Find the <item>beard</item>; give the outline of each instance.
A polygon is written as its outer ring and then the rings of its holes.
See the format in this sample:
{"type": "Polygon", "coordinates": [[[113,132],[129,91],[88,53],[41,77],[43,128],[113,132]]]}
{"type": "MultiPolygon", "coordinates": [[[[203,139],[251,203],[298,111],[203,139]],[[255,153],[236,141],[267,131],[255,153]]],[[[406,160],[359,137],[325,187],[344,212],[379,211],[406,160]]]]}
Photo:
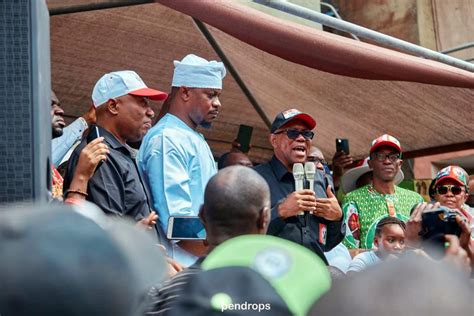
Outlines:
{"type": "Polygon", "coordinates": [[[210,129],[212,127],[212,123],[211,122],[203,121],[205,120],[201,121],[199,125],[203,128],[206,129],[210,129]]]}
{"type": "Polygon", "coordinates": [[[53,125],[52,132],[52,138],[56,138],[62,136],[63,134],[63,128],[61,127],[54,127],[53,125]]]}

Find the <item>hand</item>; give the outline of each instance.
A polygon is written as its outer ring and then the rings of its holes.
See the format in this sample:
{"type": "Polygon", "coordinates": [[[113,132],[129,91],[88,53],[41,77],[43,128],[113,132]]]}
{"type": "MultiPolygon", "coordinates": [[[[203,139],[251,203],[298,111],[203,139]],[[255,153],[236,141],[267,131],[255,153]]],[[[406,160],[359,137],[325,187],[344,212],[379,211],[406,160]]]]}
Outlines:
{"type": "Polygon", "coordinates": [[[353,158],[349,155],[345,153],[340,151],[341,152],[336,152],[333,157],[332,163],[333,171],[333,176],[338,177],[342,177],[343,173],[344,174],[345,170],[349,165],[353,163],[353,158]]]}
{"type": "Polygon", "coordinates": [[[94,105],[91,105],[86,113],[84,113],[82,117],[87,123],[89,127],[93,124],[97,123],[96,122],[96,109],[94,105]]]}
{"type": "Polygon", "coordinates": [[[435,204],[431,204],[424,202],[417,205],[406,224],[406,228],[405,237],[407,246],[412,247],[418,248],[420,244],[420,238],[419,234],[422,229],[422,214],[427,210],[440,207],[440,203],[436,202],[435,204]]]}
{"type": "MultiPolygon", "coordinates": [[[[234,139],[232,143],[232,147],[230,152],[242,152],[241,148],[241,144],[236,140],[238,139],[234,139]]],[[[252,147],[253,146],[249,145],[249,152],[252,147]]]]}
{"type": "Polygon", "coordinates": [[[156,224],[158,217],[158,215],[156,215],[155,211],[153,211],[145,218],[144,218],[138,222],[137,221],[137,225],[141,226],[147,229],[152,229],[156,224]]]}
{"type": "Polygon", "coordinates": [[[461,229],[461,233],[459,239],[460,245],[467,253],[467,254],[471,261],[472,269],[474,269],[474,240],[472,240],[471,235],[471,229],[467,220],[465,217],[458,215],[456,217],[456,221],[461,229]]]}
{"type": "Polygon", "coordinates": [[[179,272],[183,271],[183,266],[173,259],[167,256],[165,256],[165,258],[168,264],[168,276],[171,277],[175,275],[179,272]]]}
{"type": "Polygon", "coordinates": [[[331,221],[339,221],[342,217],[342,210],[335,195],[331,192],[331,186],[329,185],[326,190],[328,198],[316,198],[316,209],[313,214],[331,221]]]}
{"type": "Polygon", "coordinates": [[[77,173],[78,176],[88,180],[92,177],[96,168],[100,161],[107,161],[107,154],[109,154],[109,150],[107,144],[103,143],[104,137],[100,137],[95,139],[82,149],[79,158],[75,173],[75,176],[77,173]]]}
{"type": "Polygon", "coordinates": [[[295,216],[302,212],[307,211],[313,212],[316,208],[316,200],[314,192],[311,190],[306,189],[304,190],[296,191],[291,193],[287,197],[278,207],[278,215],[283,219],[290,217],[295,216]]]}
{"type": "Polygon", "coordinates": [[[449,242],[449,247],[445,250],[446,255],[442,260],[453,265],[470,275],[471,271],[471,262],[469,257],[466,251],[460,246],[460,242],[457,236],[453,235],[445,235],[446,242],[449,242]]]}

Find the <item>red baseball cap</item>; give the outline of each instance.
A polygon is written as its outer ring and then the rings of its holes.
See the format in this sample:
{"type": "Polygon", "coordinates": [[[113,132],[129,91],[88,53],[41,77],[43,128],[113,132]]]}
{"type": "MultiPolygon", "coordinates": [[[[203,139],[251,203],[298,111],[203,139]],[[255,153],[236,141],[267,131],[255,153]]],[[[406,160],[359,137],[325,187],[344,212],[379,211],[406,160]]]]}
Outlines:
{"type": "Polygon", "coordinates": [[[390,147],[395,149],[400,153],[402,153],[402,149],[399,141],[394,137],[390,135],[386,134],[385,134],[381,136],[372,141],[372,144],[370,149],[370,153],[374,152],[377,148],[384,146],[390,147]]]}
{"type": "Polygon", "coordinates": [[[271,133],[275,132],[275,131],[291,121],[298,120],[302,121],[312,131],[316,126],[316,122],[312,116],[306,113],[304,113],[296,109],[289,109],[279,113],[275,118],[272,124],[271,129],[271,133]]]}

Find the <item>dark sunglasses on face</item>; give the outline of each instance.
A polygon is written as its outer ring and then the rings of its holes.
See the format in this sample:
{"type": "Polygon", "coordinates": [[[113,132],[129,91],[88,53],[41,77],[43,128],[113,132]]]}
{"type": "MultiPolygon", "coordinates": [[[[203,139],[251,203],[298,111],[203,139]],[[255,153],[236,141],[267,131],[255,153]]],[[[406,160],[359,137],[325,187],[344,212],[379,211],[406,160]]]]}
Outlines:
{"type": "Polygon", "coordinates": [[[300,136],[298,135],[302,135],[306,140],[311,140],[314,136],[314,132],[307,130],[303,130],[301,131],[297,129],[291,128],[290,129],[286,129],[278,132],[274,132],[273,134],[279,134],[284,133],[288,136],[287,137],[293,140],[297,139],[300,136]]]}
{"type": "Polygon", "coordinates": [[[396,162],[400,157],[401,156],[397,153],[392,153],[388,154],[378,153],[379,152],[375,153],[374,152],[373,157],[377,160],[383,162],[387,158],[392,162],[396,162]]]}
{"type": "Polygon", "coordinates": [[[448,193],[449,190],[453,195],[458,195],[462,193],[463,191],[462,187],[461,187],[457,185],[441,185],[443,186],[439,186],[436,188],[436,192],[441,195],[444,195],[448,193]]]}

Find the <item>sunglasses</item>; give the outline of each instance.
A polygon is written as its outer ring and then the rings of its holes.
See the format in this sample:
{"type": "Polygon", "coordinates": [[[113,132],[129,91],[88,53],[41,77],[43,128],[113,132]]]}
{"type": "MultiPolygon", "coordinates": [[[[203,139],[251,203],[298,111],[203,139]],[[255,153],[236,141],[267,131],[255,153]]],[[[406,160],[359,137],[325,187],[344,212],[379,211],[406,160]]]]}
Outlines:
{"type": "Polygon", "coordinates": [[[463,189],[461,186],[453,185],[441,185],[443,186],[439,186],[436,188],[436,192],[441,195],[444,195],[448,193],[449,190],[453,195],[457,195],[461,194],[462,191],[463,193],[463,189]]]}
{"type": "Polygon", "coordinates": [[[400,154],[396,153],[392,153],[388,154],[378,153],[379,152],[375,153],[374,152],[373,156],[375,159],[381,162],[385,161],[386,157],[387,158],[392,162],[396,162],[399,158],[400,160],[400,154]]]}
{"type": "Polygon", "coordinates": [[[298,135],[302,135],[306,140],[310,140],[313,139],[314,135],[314,132],[307,130],[303,130],[301,131],[297,129],[291,128],[290,129],[286,129],[278,132],[274,132],[273,134],[279,134],[284,133],[288,136],[287,137],[293,140],[297,139],[300,136],[298,135]]]}

